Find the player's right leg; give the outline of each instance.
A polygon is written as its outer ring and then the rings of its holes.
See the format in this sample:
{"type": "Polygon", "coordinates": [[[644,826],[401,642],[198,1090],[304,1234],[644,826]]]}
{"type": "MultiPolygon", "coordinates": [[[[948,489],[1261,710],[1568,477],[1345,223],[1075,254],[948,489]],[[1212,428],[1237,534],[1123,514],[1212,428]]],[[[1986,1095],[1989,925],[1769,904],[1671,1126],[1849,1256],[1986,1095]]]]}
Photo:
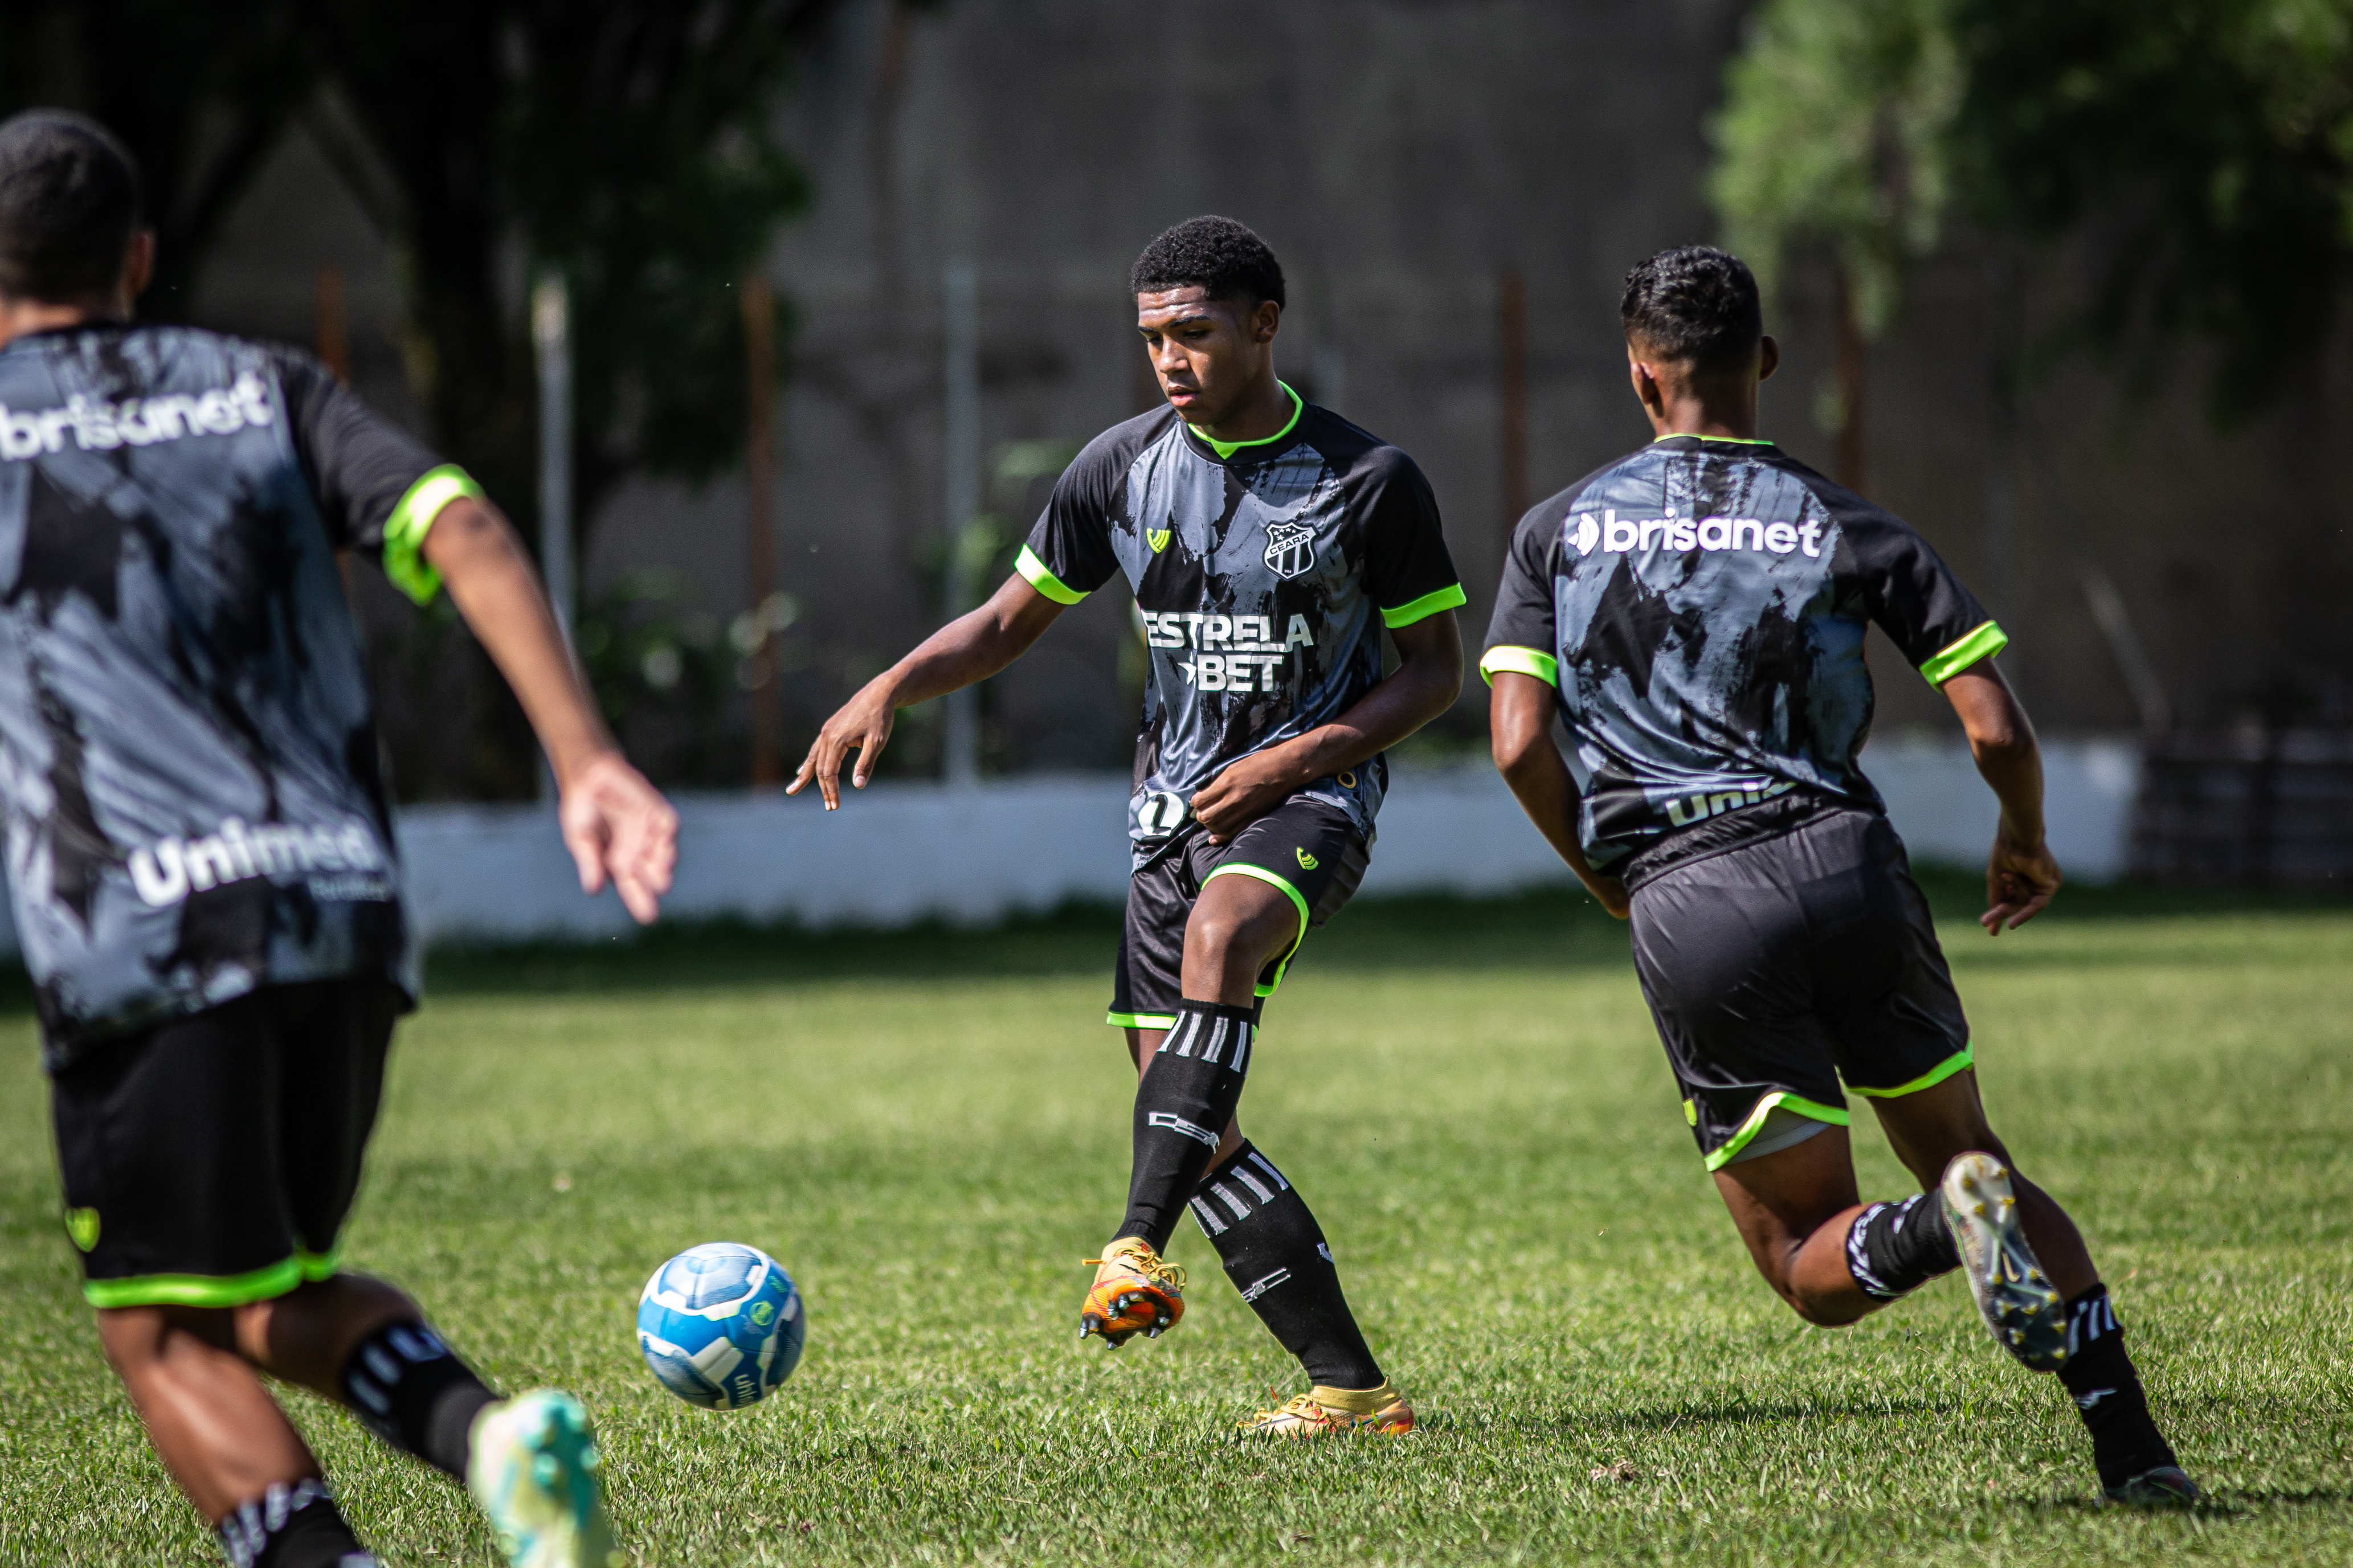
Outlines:
{"type": "MultiPolygon", "coordinates": [[[[357,1185],[362,1152],[375,1114],[397,994],[372,983],[330,983],[265,990],[90,1052],[53,1079],[54,1118],[72,1231],[105,1344],[166,1464],[242,1568],[327,1568],[364,1555],[338,1512],[316,1463],[255,1375],[258,1369],[347,1405],[381,1437],[454,1475],[464,1476],[494,1396],[426,1327],[414,1303],[391,1286],[338,1271],[337,1237],[357,1185]]],[[[508,1548],[518,1564],[604,1563],[605,1552],[548,1555],[545,1530],[508,1548]]],[[[596,1529],[571,1532],[586,1546],[596,1543],[602,1507],[591,1500],[596,1529]]]]}

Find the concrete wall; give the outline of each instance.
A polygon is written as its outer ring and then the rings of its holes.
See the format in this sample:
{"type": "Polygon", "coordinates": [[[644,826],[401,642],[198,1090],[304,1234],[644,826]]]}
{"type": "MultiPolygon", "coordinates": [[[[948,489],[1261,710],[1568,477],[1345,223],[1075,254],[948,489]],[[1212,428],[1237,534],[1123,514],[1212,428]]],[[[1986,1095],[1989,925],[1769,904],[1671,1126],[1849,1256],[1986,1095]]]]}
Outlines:
{"type": "MultiPolygon", "coordinates": [[[[682,799],[682,853],[676,889],[666,908],[676,916],[891,927],[930,916],[976,923],[1076,899],[1115,900],[1125,896],[1124,778],[1119,775],[1056,775],[995,781],[961,792],[925,783],[876,784],[828,816],[811,798],[702,796],[682,799]]],[[[613,895],[586,900],[547,814],[533,807],[417,807],[404,815],[400,835],[416,910],[434,938],[607,935],[629,929],[613,895]]],[[[1380,834],[1362,897],[1419,893],[1491,894],[1569,879],[1490,767],[1434,770],[1400,770],[1380,820],[1380,834]]],[[[1957,744],[1922,740],[1875,745],[1865,759],[1916,859],[1928,863],[1982,864],[1998,809],[1957,744]]],[[[2094,882],[2120,874],[2138,766],[2137,747],[2123,742],[2056,742],[2047,752],[2052,843],[2068,874],[2094,882]]]]}
{"type": "MultiPolygon", "coordinates": [[[[1544,496],[1648,436],[1626,389],[1614,312],[1623,268],[1657,247],[1709,237],[1706,123],[1747,7],[1739,0],[1198,0],[1173,14],[1100,0],[968,0],[917,12],[893,0],[851,0],[799,72],[786,118],[817,192],[814,212],[780,239],[770,270],[798,310],[776,517],[783,576],[807,609],[787,642],[786,737],[801,743],[844,694],[935,624],[941,503],[941,273],[950,257],[971,258],[980,275],[985,441],[1082,441],[1151,397],[1123,282],[1136,249],[1167,222],[1219,210],[1257,226],[1284,258],[1294,296],[1278,352],[1286,376],[1412,453],[1432,479],[1472,598],[1465,632],[1482,629],[1505,535],[1497,286],[1507,270],[1528,285],[1529,494],[1544,496]]],[[[2028,388],[2013,439],[1999,437],[1990,394],[1995,347],[2052,328],[2077,296],[2065,255],[2027,255],[2010,314],[2002,258],[1963,231],[1914,277],[1894,326],[1869,355],[1869,491],[1915,521],[2015,633],[2005,664],[2046,732],[2130,730],[2142,718],[2086,601],[2084,566],[2106,573],[2179,715],[2204,724],[2273,704],[2331,723],[2353,715],[2353,536],[2336,475],[2353,405],[2353,356],[2338,352],[2285,416],[2219,435],[2204,420],[2194,356],[2129,401],[2109,366],[2078,361],[2028,388]]],[[[392,262],[316,153],[296,140],[252,192],[204,285],[201,313],[232,326],[307,337],[311,267],[332,261],[349,276],[363,390],[406,409],[392,262]]],[[[1136,671],[1124,595],[1100,593],[987,690],[991,768],[1015,772],[1124,768],[1133,739],[1136,671]]],[[[635,566],[674,566],[719,616],[743,608],[744,494],[733,479],[695,494],[659,484],[626,489],[597,518],[587,560],[592,585],[635,566]]],[[[1788,356],[1764,399],[1767,431],[1810,462],[1829,464],[1831,442],[1815,420],[1831,341],[1821,258],[1797,257],[1770,318],[1788,356]]],[[[411,669],[384,671],[396,759],[451,731],[452,693],[411,669]]],[[[1892,669],[1880,647],[1883,731],[1952,722],[1932,692],[1892,669]]],[[[884,765],[899,777],[925,766],[929,714],[915,715],[884,765]]],[[[1018,529],[1042,499],[1036,487],[999,500],[1018,529]]],[[[368,611],[384,626],[412,612],[375,592],[368,611]]],[[[1475,682],[1460,721],[1480,727],[1475,682]]]]}

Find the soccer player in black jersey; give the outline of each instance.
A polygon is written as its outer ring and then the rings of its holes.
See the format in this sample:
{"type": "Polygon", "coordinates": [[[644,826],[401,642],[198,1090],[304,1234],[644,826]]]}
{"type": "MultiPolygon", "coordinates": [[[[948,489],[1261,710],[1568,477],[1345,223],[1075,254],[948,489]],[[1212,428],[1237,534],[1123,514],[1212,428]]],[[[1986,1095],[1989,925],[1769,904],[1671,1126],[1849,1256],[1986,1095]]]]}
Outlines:
{"type": "Polygon", "coordinates": [[[1406,454],[1300,397],[1276,378],[1272,353],[1285,298],[1281,267],[1259,237],[1233,220],[1203,216],[1173,227],[1145,249],[1131,275],[1138,327],[1167,405],[1105,431],[1064,472],[1008,581],[987,605],[946,626],[869,685],[826,724],[790,788],[817,782],[829,810],[839,804],[839,771],[853,748],[862,787],[892,731],[894,712],[1004,669],[1068,606],[1120,574],[1134,591],[1151,654],[1129,813],[1134,870],[1108,1023],[1124,1027],[1138,1076],[1129,1205],[1082,1310],[1081,1332],[1117,1343],[1174,1326],[1183,1311],[1183,1273],[1160,1257],[1187,1204],[1237,1288],[1308,1374],[1311,1392],[1244,1421],[1246,1429],[1291,1436],[1410,1429],[1412,1410],[1382,1373],[1347,1308],[1328,1245],[1299,1194],[1235,1121],[1261,1008],[1310,929],[1329,920],[1359,886],[1388,775],[1383,752],[1444,710],[1459,692],[1463,661],[1452,610],[1463,603],[1429,486],[1406,454]],[[1382,677],[1384,627],[1400,663],[1382,677]]]}
{"type": "Polygon", "coordinates": [[[154,259],[132,161],[99,126],[75,116],[37,111],[0,124],[0,793],[15,919],[37,995],[66,1205],[102,1342],[164,1463],[239,1568],[369,1568],[311,1454],[257,1374],[303,1386],[343,1405],[382,1439],[468,1482],[516,1565],[603,1568],[610,1555],[590,1432],[576,1401],[547,1389],[501,1401],[437,1337],[402,1290],[340,1266],[340,1238],[375,1113],[394,1019],[415,1005],[417,973],[366,676],[336,564],[339,548],[369,554],[418,600],[448,589],[522,700],[561,783],[560,826],[588,891],[611,879],[636,917],[650,921],[671,872],[675,814],[618,753],[579,681],[524,551],[471,480],[377,417],[308,356],[197,330],[136,325],[132,310],[154,259]]]}
{"type": "Polygon", "coordinates": [[[1873,704],[1862,644],[1872,625],[1953,704],[2001,811],[1988,872],[1987,931],[2015,929],[2047,905],[2062,879],[2044,840],[2041,764],[2033,731],[1993,659],[2007,637],[1926,543],[1905,523],[1757,438],[1757,384],[1778,362],[1748,268],[1725,252],[1699,246],[1663,252],[1630,272],[1622,305],[1631,381],[1658,438],[1531,510],[1516,531],[1481,669],[1490,679],[1494,759],[1530,817],[1606,909],[1631,923],[1636,970],[1678,1080],[1699,1149],[1761,1274],[1803,1319],[1821,1326],[1848,1324],[1959,1266],[1996,1340],[2031,1370],[2055,1372],[2081,1410],[2105,1497],[2137,1504],[2190,1503],[2199,1494],[2153,1421],[2105,1289],[2074,1226],[2050,1196],[2018,1173],[1981,1109],[1968,1025],[1902,846],[1858,763],[1873,704]],[[1859,1203],[1841,1083],[1866,1098],[1923,1194],[1894,1203],[1859,1203]],[[1567,761],[1551,740],[1558,718],[1575,743],[1567,761]]]}

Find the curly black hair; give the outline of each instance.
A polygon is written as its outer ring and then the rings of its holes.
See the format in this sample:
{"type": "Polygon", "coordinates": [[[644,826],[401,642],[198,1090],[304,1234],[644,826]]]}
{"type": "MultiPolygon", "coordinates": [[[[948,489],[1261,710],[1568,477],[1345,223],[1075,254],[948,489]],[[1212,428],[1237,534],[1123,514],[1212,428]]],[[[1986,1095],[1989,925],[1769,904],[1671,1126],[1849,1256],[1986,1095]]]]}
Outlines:
{"type": "Polygon", "coordinates": [[[1663,250],[1629,270],[1621,300],[1621,315],[1626,334],[1702,374],[1740,369],[1747,363],[1762,335],[1762,312],[1757,285],[1748,267],[1737,258],[1714,247],[1694,245],[1663,250]]]}
{"type": "Polygon", "coordinates": [[[119,278],[142,211],[140,179],[134,162],[121,143],[97,121],[62,110],[38,110],[17,114],[0,125],[0,296],[55,302],[77,301],[111,290],[119,278]]]}
{"type": "Polygon", "coordinates": [[[1211,300],[1273,300],[1279,307],[1286,303],[1284,275],[1271,249],[1246,225],[1223,216],[1203,216],[1177,224],[1160,234],[1141,253],[1131,270],[1130,293],[1158,292],[1188,286],[1201,286],[1211,300]]]}

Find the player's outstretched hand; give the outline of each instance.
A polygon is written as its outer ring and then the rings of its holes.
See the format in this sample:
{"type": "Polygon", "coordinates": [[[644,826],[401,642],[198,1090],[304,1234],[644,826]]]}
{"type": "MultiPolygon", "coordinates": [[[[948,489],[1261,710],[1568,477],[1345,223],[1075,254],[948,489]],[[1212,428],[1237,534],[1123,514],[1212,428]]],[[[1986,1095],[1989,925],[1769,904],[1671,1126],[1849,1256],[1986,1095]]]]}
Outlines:
{"type": "Polygon", "coordinates": [[[2062,874],[2045,842],[2039,837],[2029,844],[2010,830],[2006,817],[1998,831],[1988,866],[1988,908],[1979,921],[1989,935],[1999,935],[2003,929],[2016,929],[2046,907],[2063,881],[2062,874]]]}
{"type": "Polygon", "coordinates": [[[839,774],[849,751],[856,750],[859,755],[851,781],[856,788],[865,787],[895,726],[895,707],[883,678],[876,678],[827,721],[786,793],[795,795],[815,779],[828,812],[838,808],[840,797],[839,774]]]}
{"type": "Polygon", "coordinates": [[[662,795],[617,752],[604,752],[591,758],[563,785],[559,808],[560,829],[566,847],[575,858],[584,892],[594,896],[609,878],[632,917],[644,925],[659,915],[659,899],[670,889],[676,859],[677,813],[662,795]]]}

